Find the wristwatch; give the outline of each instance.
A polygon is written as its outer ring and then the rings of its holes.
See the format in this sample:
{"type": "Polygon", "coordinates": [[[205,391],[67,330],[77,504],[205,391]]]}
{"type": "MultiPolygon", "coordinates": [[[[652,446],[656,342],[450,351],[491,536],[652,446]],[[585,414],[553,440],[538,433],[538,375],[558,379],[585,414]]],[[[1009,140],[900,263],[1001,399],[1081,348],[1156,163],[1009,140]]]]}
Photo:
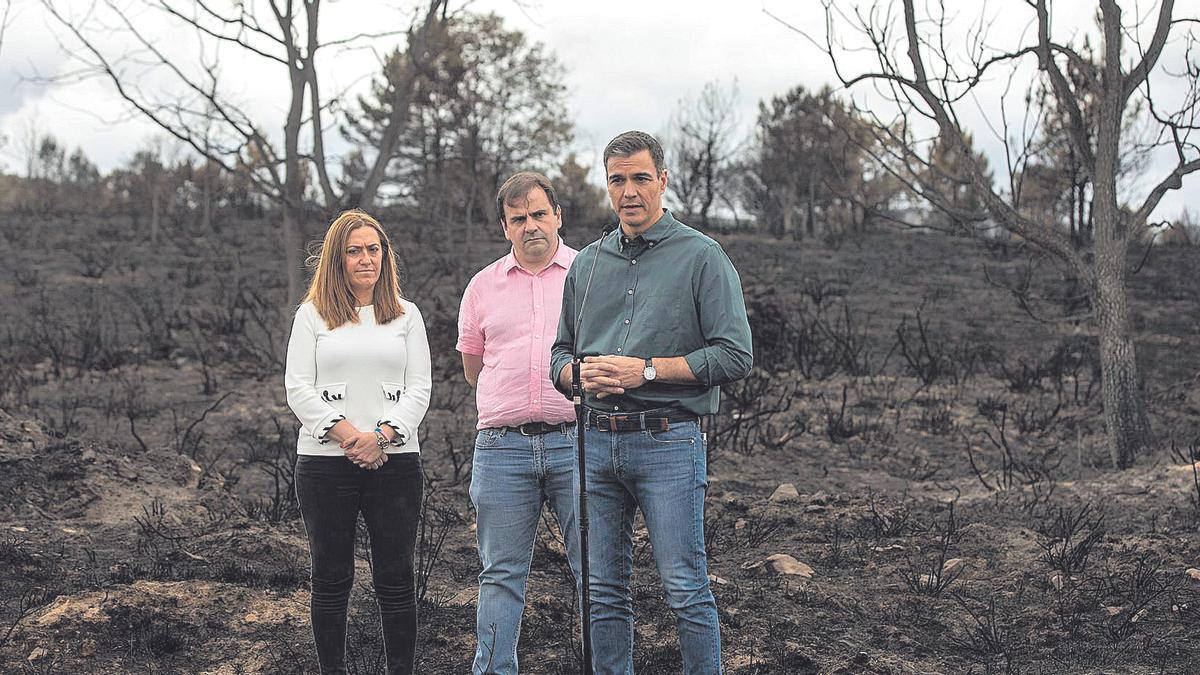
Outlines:
{"type": "Polygon", "coordinates": [[[643,378],[648,382],[656,379],[656,370],[652,362],[652,358],[645,358],[645,366],[643,370],[643,378]]]}

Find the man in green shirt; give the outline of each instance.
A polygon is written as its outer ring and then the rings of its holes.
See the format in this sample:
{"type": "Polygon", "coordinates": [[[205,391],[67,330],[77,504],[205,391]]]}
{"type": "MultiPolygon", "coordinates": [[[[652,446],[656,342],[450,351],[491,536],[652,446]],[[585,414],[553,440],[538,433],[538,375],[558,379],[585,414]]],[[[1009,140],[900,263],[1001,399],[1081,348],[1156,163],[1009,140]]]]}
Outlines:
{"type": "Polygon", "coordinates": [[[587,408],[586,477],[589,489],[591,617],[594,673],[632,673],[633,616],[630,589],[633,520],[637,507],[642,509],[669,605],[675,612],[685,673],[721,673],[719,620],[708,580],[704,538],[704,497],[707,485],[705,444],[697,418],[717,411],[720,385],[745,377],[752,365],[751,337],[739,276],[717,242],[680,222],[661,206],[667,182],[661,145],[649,134],[631,130],[612,139],[603,153],[609,195],[621,226],[581,251],[567,275],[557,338],[552,350],[550,373],[560,391],[570,393],[572,354],[587,355],[580,370],[587,408]]]}

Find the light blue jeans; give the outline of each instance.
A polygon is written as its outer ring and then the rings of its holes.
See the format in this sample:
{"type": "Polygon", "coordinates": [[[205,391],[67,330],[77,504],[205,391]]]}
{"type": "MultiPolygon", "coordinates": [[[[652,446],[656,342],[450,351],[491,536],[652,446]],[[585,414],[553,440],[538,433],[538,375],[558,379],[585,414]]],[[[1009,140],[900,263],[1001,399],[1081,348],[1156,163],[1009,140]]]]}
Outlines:
{"type": "Polygon", "coordinates": [[[554,431],[542,435],[525,436],[518,432],[492,429],[481,430],[477,435],[469,494],[477,513],[477,541],[483,570],[479,576],[479,595],[477,607],[477,645],[472,672],[476,674],[514,674],[518,672],[517,648],[525,599],[526,581],[529,573],[537,528],[544,503],[549,502],[565,539],[569,563],[575,579],[578,597],[579,547],[575,502],[577,495],[575,429],[571,425],[568,432],[554,431]]]}
{"type": "Polygon", "coordinates": [[[704,500],[707,487],[705,448],[697,422],[673,423],[668,431],[601,432],[589,427],[585,432],[589,521],[589,569],[594,673],[598,675],[632,674],[633,614],[630,580],[632,569],[632,537],[635,509],[642,508],[658,570],[669,605],[675,613],[684,673],[697,675],[722,672],[719,622],[715,600],[709,585],[704,536],[704,500]]]}

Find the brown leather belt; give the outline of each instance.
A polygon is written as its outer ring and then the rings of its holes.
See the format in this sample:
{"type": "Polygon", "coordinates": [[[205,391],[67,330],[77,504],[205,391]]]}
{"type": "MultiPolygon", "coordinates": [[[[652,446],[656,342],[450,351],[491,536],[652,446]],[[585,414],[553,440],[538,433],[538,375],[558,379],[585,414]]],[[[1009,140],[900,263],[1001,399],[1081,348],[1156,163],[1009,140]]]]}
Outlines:
{"type": "Polygon", "coordinates": [[[566,422],[555,424],[551,424],[543,422],[531,422],[518,426],[502,427],[510,432],[519,433],[526,436],[540,435],[554,431],[559,431],[565,434],[574,423],[566,422]]]}
{"type": "Polygon", "coordinates": [[[687,411],[671,409],[662,409],[631,413],[603,413],[588,409],[585,418],[587,427],[601,432],[650,431],[665,431],[670,429],[672,424],[677,424],[689,422],[698,422],[698,415],[687,411]]]}

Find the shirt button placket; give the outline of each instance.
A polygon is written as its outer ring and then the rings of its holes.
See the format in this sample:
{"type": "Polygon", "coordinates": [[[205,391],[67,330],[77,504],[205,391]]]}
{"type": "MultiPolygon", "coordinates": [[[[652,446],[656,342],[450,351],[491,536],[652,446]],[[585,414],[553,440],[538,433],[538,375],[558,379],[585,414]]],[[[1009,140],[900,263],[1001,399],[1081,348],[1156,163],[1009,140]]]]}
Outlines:
{"type": "MultiPolygon", "coordinates": [[[[626,313],[627,317],[623,322],[626,327],[630,325],[635,303],[633,298],[634,290],[637,285],[638,277],[636,270],[636,266],[637,262],[636,258],[631,258],[628,269],[629,287],[627,291],[626,308],[626,313]]],[[[629,330],[627,329],[622,341],[625,342],[629,339],[629,330]]],[[[616,352],[619,354],[623,352],[623,347],[617,347],[616,352]]]]}
{"type": "Polygon", "coordinates": [[[538,404],[538,394],[540,390],[537,385],[539,377],[538,368],[540,348],[540,331],[544,326],[544,320],[542,308],[541,285],[538,277],[530,276],[530,297],[534,308],[533,313],[533,326],[537,332],[532,335],[529,345],[530,378],[528,382],[528,390],[530,414],[534,416],[539,415],[538,404]]]}

